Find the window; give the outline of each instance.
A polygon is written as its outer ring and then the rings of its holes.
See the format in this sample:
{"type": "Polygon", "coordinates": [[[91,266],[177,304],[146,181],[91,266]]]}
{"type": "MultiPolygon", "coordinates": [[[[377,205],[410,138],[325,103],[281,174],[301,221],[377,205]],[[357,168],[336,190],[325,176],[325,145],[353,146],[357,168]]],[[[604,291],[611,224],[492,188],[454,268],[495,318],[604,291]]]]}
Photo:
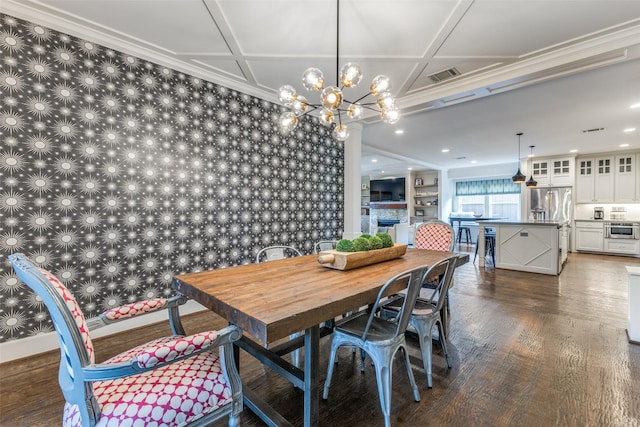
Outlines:
{"type": "Polygon", "coordinates": [[[456,182],[456,196],[454,199],[454,210],[460,212],[472,212],[476,214],[482,214],[486,217],[497,217],[519,221],[520,219],[520,195],[521,185],[513,183],[510,179],[497,179],[493,180],[469,181],[456,182]]]}

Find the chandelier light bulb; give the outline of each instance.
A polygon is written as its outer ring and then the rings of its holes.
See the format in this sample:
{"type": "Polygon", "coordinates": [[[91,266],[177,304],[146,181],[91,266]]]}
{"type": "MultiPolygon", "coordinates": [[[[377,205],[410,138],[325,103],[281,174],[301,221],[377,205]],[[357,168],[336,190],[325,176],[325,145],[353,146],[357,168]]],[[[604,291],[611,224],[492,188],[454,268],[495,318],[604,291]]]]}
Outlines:
{"type": "Polygon", "coordinates": [[[317,68],[311,67],[303,72],[302,79],[303,85],[307,90],[314,91],[318,91],[323,88],[324,84],[324,77],[322,71],[317,68]]]}
{"type": "Polygon", "coordinates": [[[341,84],[345,87],[355,87],[362,79],[362,73],[361,69],[357,64],[349,62],[342,67],[340,80],[341,84]]]}
{"type": "Polygon", "coordinates": [[[298,123],[298,118],[294,112],[289,111],[281,114],[279,120],[279,125],[283,132],[287,133],[295,129],[298,123]]]}
{"type": "Polygon", "coordinates": [[[347,110],[347,113],[348,117],[355,120],[359,119],[362,115],[363,109],[361,105],[357,104],[350,104],[347,110]]]}
{"type": "Polygon", "coordinates": [[[278,96],[281,103],[286,106],[291,106],[298,96],[294,87],[290,85],[285,85],[279,88],[278,96]]]}
{"type": "Polygon", "coordinates": [[[377,103],[378,107],[382,110],[385,109],[389,109],[393,108],[395,104],[395,100],[394,99],[389,92],[383,92],[378,98],[377,103]]]}
{"type": "Polygon", "coordinates": [[[333,136],[337,139],[341,141],[345,141],[348,137],[349,135],[348,130],[346,125],[342,124],[337,124],[339,125],[336,125],[332,133],[333,136]]]}
{"type": "Polygon", "coordinates": [[[381,117],[384,122],[388,124],[393,124],[397,123],[400,117],[400,115],[399,110],[394,107],[392,108],[386,109],[382,109],[381,113],[381,117]]]}
{"type": "Polygon", "coordinates": [[[323,108],[319,116],[320,121],[323,125],[327,126],[331,125],[334,121],[334,112],[326,108],[323,108]]]}
{"type": "Polygon", "coordinates": [[[388,77],[384,75],[379,75],[374,78],[370,87],[370,91],[374,96],[378,96],[378,95],[383,93],[389,91],[391,87],[390,81],[388,77]]]}
{"type": "Polygon", "coordinates": [[[309,107],[307,99],[303,96],[302,95],[298,95],[296,99],[292,104],[291,106],[297,114],[299,114],[303,113],[308,110],[309,107]]]}
{"type": "Polygon", "coordinates": [[[334,86],[329,86],[322,91],[321,98],[321,102],[324,107],[330,109],[335,110],[339,109],[343,101],[343,97],[342,93],[340,89],[334,86]]]}

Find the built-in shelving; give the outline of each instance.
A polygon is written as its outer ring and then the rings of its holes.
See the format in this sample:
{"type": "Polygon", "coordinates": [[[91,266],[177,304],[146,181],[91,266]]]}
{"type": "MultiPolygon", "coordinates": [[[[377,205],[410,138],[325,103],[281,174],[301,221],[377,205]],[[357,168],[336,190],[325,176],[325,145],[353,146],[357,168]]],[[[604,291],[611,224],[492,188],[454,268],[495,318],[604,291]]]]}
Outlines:
{"type": "Polygon", "coordinates": [[[415,221],[422,221],[427,219],[438,218],[439,207],[440,191],[437,172],[419,172],[414,175],[413,195],[413,210],[415,221]]]}

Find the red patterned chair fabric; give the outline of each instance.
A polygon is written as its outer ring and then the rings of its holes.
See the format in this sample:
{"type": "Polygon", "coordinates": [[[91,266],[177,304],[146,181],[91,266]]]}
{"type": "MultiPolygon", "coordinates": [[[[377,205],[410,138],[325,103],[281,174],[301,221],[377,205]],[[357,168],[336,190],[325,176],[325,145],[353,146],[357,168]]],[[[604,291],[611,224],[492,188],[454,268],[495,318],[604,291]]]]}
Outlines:
{"type": "Polygon", "coordinates": [[[121,320],[121,319],[133,317],[140,314],[152,312],[165,308],[168,299],[162,298],[155,298],[147,300],[135,302],[133,303],[106,310],[103,314],[103,316],[110,320],[121,320]]]}
{"type": "MultiPolygon", "coordinates": [[[[66,400],[62,423],[63,427],[168,426],[206,425],[227,415],[230,427],[239,426],[239,416],[242,409],[242,386],[233,358],[233,342],[242,337],[242,331],[235,326],[229,326],[219,331],[206,331],[189,336],[173,335],[157,339],[122,353],[102,363],[96,364],[88,325],[92,324],[92,319],[86,320],[78,303],[67,287],[51,273],[39,267],[21,254],[13,254],[8,257],[19,278],[41,297],[51,315],[62,351],[59,374],[60,386],[66,400]]],[[[124,308],[108,310],[115,320],[156,310],[165,305],[178,309],[172,303],[162,298],[148,302],[130,304],[124,308]]]]}
{"type": "Polygon", "coordinates": [[[65,302],[66,306],[69,310],[75,320],[77,326],[83,339],[84,345],[89,357],[91,364],[95,363],[95,356],[93,344],[89,334],[89,329],[87,325],[86,320],[75,298],[64,284],[56,277],[46,270],[38,268],[38,271],[48,280],[65,302]]]}
{"type": "MultiPolygon", "coordinates": [[[[196,356],[137,375],[103,381],[93,382],[93,392],[100,406],[101,416],[96,426],[182,426],[197,420],[207,413],[232,402],[232,394],[222,373],[217,355],[210,353],[201,353],[196,356]]],[[[104,362],[105,365],[127,362],[133,359],[148,360],[148,346],[168,349],[175,346],[178,338],[170,336],[158,339],[125,352],[104,362]]],[[[83,426],[77,405],[66,403],[64,408],[63,427],[78,427],[83,426]]],[[[158,363],[162,357],[158,355],[158,363]]]]}
{"type": "Polygon", "coordinates": [[[427,249],[441,251],[452,251],[455,241],[455,234],[453,228],[447,223],[440,221],[433,221],[421,224],[415,231],[414,243],[414,247],[420,249],[427,249]]]}

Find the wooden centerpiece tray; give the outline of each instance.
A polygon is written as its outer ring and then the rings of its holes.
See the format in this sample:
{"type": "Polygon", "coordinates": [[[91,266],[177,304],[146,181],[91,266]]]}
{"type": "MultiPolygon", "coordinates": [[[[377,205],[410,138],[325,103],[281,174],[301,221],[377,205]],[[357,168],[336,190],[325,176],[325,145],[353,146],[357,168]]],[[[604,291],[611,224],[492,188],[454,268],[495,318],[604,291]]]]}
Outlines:
{"type": "Polygon", "coordinates": [[[318,257],[318,261],[322,266],[339,270],[348,270],[360,267],[390,260],[403,256],[406,252],[407,244],[396,244],[392,247],[380,249],[357,252],[340,252],[336,250],[331,250],[321,251],[318,257]]]}

